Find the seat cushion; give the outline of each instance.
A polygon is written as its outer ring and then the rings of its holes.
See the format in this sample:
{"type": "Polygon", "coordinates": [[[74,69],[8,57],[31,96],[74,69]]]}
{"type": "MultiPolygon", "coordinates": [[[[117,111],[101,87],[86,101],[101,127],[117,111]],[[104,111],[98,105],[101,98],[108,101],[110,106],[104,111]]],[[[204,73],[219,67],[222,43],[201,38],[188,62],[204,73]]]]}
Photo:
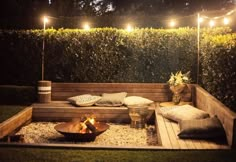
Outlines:
{"type": "Polygon", "coordinates": [[[101,96],[93,96],[89,94],[83,94],[85,95],[80,95],[68,98],[67,100],[73,104],[77,106],[90,106],[94,105],[97,101],[101,99],[101,96]]]}
{"type": "Polygon", "coordinates": [[[97,102],[96,103],[97,106],[119,106],[123,105],[124,101],[124,99],[127,95],[127,93],[125,92],[122,92],[118,93],[104,93],[102,94],[102,98],[97,102]]]}
{"type": "Polygon", "coordinates": [[[211,118],[202,119],[192,120],[185,120],[180,122],[179,124],[180,128],[180,133],[177,135],[181,138],[201,138],[199,139],[206,138],[220,138],[224,137],[225,140],[225,132],[222,125],[220,121],[217,117],[213,117],[211,118]]]}
{"type": "Polygon", "coordinates": [[[146,98],[145,98],[138,96],[129,96],[124,99],[124,104],[128,106],[137,105],[148,105],[152,103],[153,103],[153,101],[146,98]]]}
{"type": "Polygon", "coordinates": [[[190,105],[185,105],[181,106],[165,107],[169,110],[167,111],[163,111],[162,114],[165,118],[178,122],[183,121],[181,120],[185,120],[202,119],[210,117],[208,113],[194,107],[190,105]]]}

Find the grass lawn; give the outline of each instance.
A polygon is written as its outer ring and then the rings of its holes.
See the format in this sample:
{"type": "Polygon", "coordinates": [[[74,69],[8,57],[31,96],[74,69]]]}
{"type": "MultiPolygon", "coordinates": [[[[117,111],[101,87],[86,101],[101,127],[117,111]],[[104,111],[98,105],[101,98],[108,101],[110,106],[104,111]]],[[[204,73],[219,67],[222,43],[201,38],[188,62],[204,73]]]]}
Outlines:
{"type": "Polygon", "coordinates": [[[0,123],[6,120],[22,110],[27,106],[19,105],[0,105],[0,123]]]}
{"type": "Polygon", "coordinates": [[[106,150],[96,149],[93,150],[89,149],[61,149],[31,148],[17,148],[9,147],[1,148],[0,146],[0,161],[9,162],[7,161],[28,162],[56,161],[71,162],[78,162],[101,161],[125,161],[146,162],[150,161],[157,162],[157,161],[162,162],[219,162],[236,162],[236,150],[204,150],[200,151],[194,150],[191,151],[187,150],[161,150],[155,151],[133,150],[110,150],[104,149],[106,150]]]}
{"type": "MultiPolygon", "coordinates": [[[[158,150],[154,151],[150,150],[130,150],[108,149],[83,149],[75,148],[71,149],[55,148],[44,148],[26,147],[0,146],[0,162],[40,162],[47,161],[78,162],[103,161],[125,161],[146,162],[150,161],[157,162],[155,161],[164,162],[178,162],[176,161],[185,162],[236,162],[236,150],[190,150],[158,150]]],[[[20,111],[27,106],[11,105],[0,105],[0,120],[1,122],[7,119],[20,111]]]]}

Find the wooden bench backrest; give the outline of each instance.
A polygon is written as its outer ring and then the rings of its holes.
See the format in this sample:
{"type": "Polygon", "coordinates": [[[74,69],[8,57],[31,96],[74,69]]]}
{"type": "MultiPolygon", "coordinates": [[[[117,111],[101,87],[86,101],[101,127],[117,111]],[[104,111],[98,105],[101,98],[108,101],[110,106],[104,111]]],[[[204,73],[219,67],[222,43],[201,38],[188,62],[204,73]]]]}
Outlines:
{"type": "MultiPolygon", "coordinates": [[[[100,95],[103,93],[105,93],[127,92],[129,96],[139,96],[147,98],[154,101],[162,102],[167,101],[171,101],[172,95],[171,90],[170,92],[169,87],[167,84],[157,83],[52,83],[52,100],[65,100],[69,97],[85,94],[100,95]]],[[[192,99],[191,91],[190,89],[186,87],[183,93],[183,98],[182,96],[183,101],[191,101],[192,99]]]]}
{"type": "Polygon", "coordinates": [[[197,107],[207,112],[212,116],[217,116],[221,122],[224,128],[226,135],[228,143],[232,148],[235,148],[236,146],[236,114],[214,97],[205,90],[199,86],[197,85],[195,85],[195,93],[193,94],[194,96],[193,98],[195,99],[194,102],[196,106],[197,107]]]}

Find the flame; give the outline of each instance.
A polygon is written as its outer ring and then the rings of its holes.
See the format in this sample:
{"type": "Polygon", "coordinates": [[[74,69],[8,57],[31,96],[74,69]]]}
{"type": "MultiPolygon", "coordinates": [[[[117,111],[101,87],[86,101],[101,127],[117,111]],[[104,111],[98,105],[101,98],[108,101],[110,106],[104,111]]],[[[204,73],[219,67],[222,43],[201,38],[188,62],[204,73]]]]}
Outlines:
{"type": "Polygon", "coordinates": [[[90,123],[94,125],[95,123],[95,119],[93,118],[88,118],[87,121],[88,119],[90,123]]]}
{"type": "Polygon", "coordinates": [[[85,123],[87,122],[85,121],[88,121],[92,124],[94,125],[96,121],[95,120],[94,118],[88,118],[83,122],[77,123],[80,124],[81,128],[79,132],[80,133],[86,133],[87,131],[87,127],[85,123]]]}

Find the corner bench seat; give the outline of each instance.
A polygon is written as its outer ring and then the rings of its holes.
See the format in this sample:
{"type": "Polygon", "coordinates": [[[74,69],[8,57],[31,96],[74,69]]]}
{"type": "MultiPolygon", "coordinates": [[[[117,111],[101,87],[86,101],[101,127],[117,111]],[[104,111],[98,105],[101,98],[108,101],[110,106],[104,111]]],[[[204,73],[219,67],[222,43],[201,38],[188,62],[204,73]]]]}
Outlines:
{"type": "Polygon", "coordinates": [[[164,148],[171,149],[228,149],[230,148],[226,141],[209,140],[199,139],[183,139],[179,138],[177,134],[179,133],[180,129],[178,123],[172,121],[162,116],[160,112],[158,105],[155,112],[156,122],[156,124],[160,133],[159,134],[160,141],[162,142],[161,144],[164,148]]]}
{"type": "Polygon", "coordinates": [[[222,143],[217,143],[219,141],[179,139],[177,135],[179,128],[177,124],[162,117],[158,112],[160,102],[164,102],[171,101],[172,94],[169,89],[169,85],[162,83],[52,83],[52,102],[48,103],[37,103],[33,104],[33,120],[41,120],[45,121],[70,120],[71,118],[89,114],[96,114],[98,120],[102,121],[129,122],[128,110],[127,107],[99,107],[95,106],[87,107],[76,107],[70,104],[66,99],[72,96],[84,94],[100,95],[104,93],[127,92],[129,96],[140,96],[156,101],[149,109],[150,112],[148,118],[152,118],[154,116],[157,127],[158,139],[161,143],[164,149],[225,149],[234,148],[236,145],[236,114],[198,85],[192,84],[185,88],[183,93],[182,100],[188,102],[192,102],[194,106],[207,112],[212,116],[217,115],[225,130],[228,144],[222,143]]]}

